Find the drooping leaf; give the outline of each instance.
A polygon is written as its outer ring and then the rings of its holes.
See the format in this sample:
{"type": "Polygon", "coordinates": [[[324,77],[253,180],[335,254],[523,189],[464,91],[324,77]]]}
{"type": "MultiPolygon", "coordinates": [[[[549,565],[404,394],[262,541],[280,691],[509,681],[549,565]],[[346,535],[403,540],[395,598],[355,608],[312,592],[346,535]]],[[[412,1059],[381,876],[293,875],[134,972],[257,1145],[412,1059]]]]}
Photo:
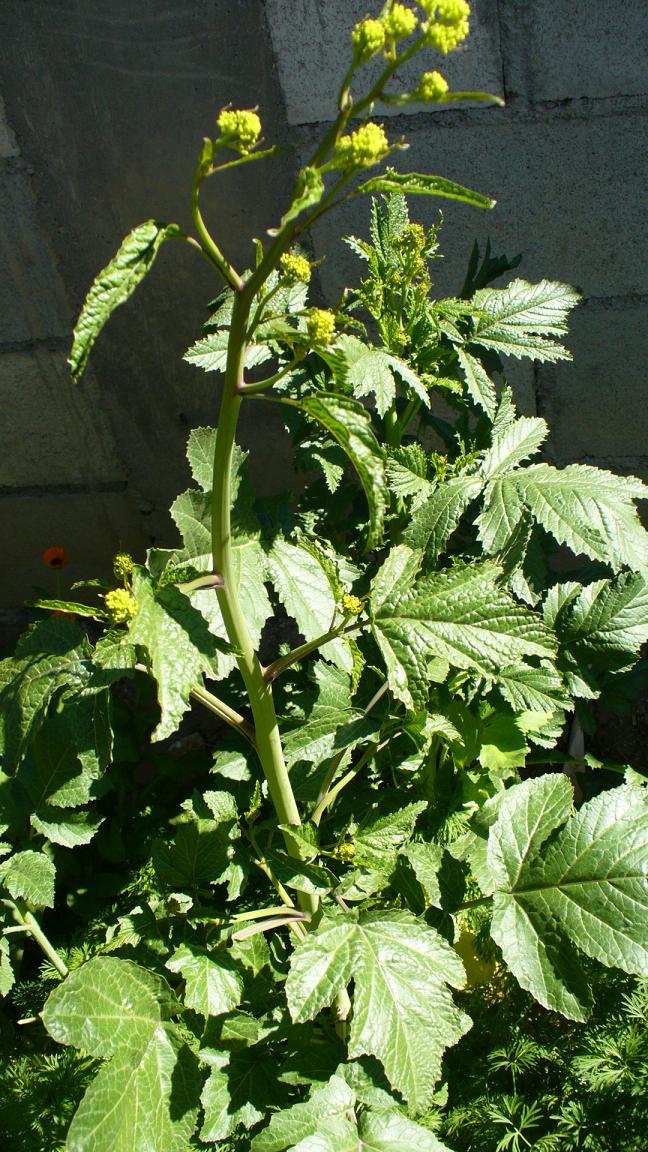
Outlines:
{"type": "Polygon", "coordinates": [[[497,818],[490,831],[486,858],[494,886],[492,933],[516,979],[545,1006],[577,1020],[585,1020],[591,998],[578,955],[578,950],[606,965],[641,975],[648,975],[648,893],[646,883],[648,856],[648,807],[642,789],[626,786],[602,793],[572,815],[572,784],[562,773],[529,780],[506,791],[499,802],[497,818]]]}
{"type": "Polygon", "coordinates": [[[88,803],[111,759],[112,744],[107,691],[99,693],[69,702],[47,719],[28,749],[18,771],[18,779],[29,795],[35,813],[40,815],[41,805],[52,805],[62,809],[78,807],[88,803]]]}
{"type": "Polygon", "coordinates": [[[85,369],[90,352],[99,333],[114,310],[126,301],[149,270],[162,243],[169,238],[181,234],[178,226],[150,220],[132,230],[126,237],[112,261],[98,274],[88,294],[74,331],[74,339],[69,361],[73,379],[78,379],[85,369]]]}
{"type": "Polygon", "coordinates": [[[0,882],[14,899],[25,899],[28,903],[38,907],[54,907],[56,866],[44,852],[27,850],[15,854],[0,864],[0,882]]]}
{"type": "Polygon", "coordinates": [[[441,893],[438,873],[442,864],[443,850],[439,844],[417,841],[406,844],[401,853],[408,861],[424,893],[426,904],[441,908],[441,893]]]}
{"type": "Polygon", "coordinates": [[[281,220],[282,227],[294,220],[308,208],[319,203],[324,193],[324,184],[319,169],[307,166],[299,172],[296,187],[290,207],[281,220]]]}
{"type": "Polygon", "coordinates": [[[358,186],[357,193],[361,194],[382,192],[387,193],[399,192],[408,195],[416,194],[442,196],[468,203],[476,207],[488,209],[495,207],[495,200],[457,184],[445,178],[428,174],[402,173],[389,169],[382,174],[371,178],[358,186]]]}
{"type": "Polygon", "coordinates": [[[190,1008],[207,1017],[229,1012],[240,1004],[243,994],[243,983],[241,975],[236,966],[222,949],[214,950],[210,954],[183,943],[166,963],[166,967],[173,972],[179,972],[185,980],[184,1003],[190,1008]]]}
{"type": "Polygon", "coordinates": [[[130,641],[145,648],[151,663],[151,670],[157,682],[161,718],[152,736],[152,740],[161,740],[173,733],[188,708],[192,687],[201,684],[203,675],[213,675],[215,651],[224,649],[224,643],[213,636],[200,612],[180,590],[170,585],[157,589],[146,571],[137,566],[133,579],[133,593],[138,603],[137,612],[130,624],[128,635],[130,641]]]}
{"type": "Polygon", "coordinates": [[[392,691],[409,709],[416,710],[424,707],[429,679],[428,664],[435,656],[447,660],[453,667],[471,669],[488,678],[496,679],[498,670],[527,656],[549,657],[555,650],[555,641],[539,616],[516,602],[497,582],[499,570],[495,565],[485,563],[461,567],[420,580],[414,587],[403,592],[396,591],[382,603],[373,608],[373,631],[385,661],[392,691]]]}
{"type": "Polygon", "coordinates": [[[305,397],[300,400],[281,401],[299,407],[309,419],[324,427],[343,449],[353,465],[363,486],[369,507],[370,527],[368,542],[369,547],[376,547],[380,542],[386,507],[384,465],[384,455],[372,429],[370,416],[357,401],[331,393],[319,392],[305,397]]]}
{"type": "Polygon", "coordinates": [[[483,409],[492,420],[496,412],[497,400],[495,386],[479,359],[474,355],[465,349],[459,348],[457,354],[459,363],[463,372],[469,396],[477,406],[483,409]]]}
{"type": "MultiPolygon", "coordinates": [[[[329,631],[334,622],[336,611],[336,597],[326,565],[321,563],[318,554],[302,544],[289,541],[277,535],[267,555],[268,571],[276,592],[287,612],[296,622],[300,632],[306,641],[313,640],[329,631]]],[[[334,644],[329,643],[322,648],[322,655],[339,663],[339,654],[334,644]]]]}
{"type": "Polygon", "coordinates": [[[200,1132],[201,1139],[209,1144],[223,1141],[241,1126],[249,1129],[263,1119],[269,1110],[281,1105],[285,1098],[285,1086],[278,1082],[272,1056],[264,1043],[253,1043],[248,1046],[225,1051],[206,1048],[200,1052],[201,1059],[209,1066],[210,1071],[201,1096],[201,1101],[204,1111],[204,1122],[200,1132]]]}
{"type": "Polygon", "coordinates": [[[440,1072],[442,1052],[449,1045],[456,1043],[469,1026],[468,1018],[455,1007],[447,984],[462,988],[465,977],[458,957],[435,931],[406,911],[388,910],[336,918],[326,917],[293,953],[285,989],[291,1014],[295,1021],[311,1019],[334,1000],[337,993],[354,980],[353,1014],[349,1038],[349,1056],[374,1055],[381,1061],[392,1087],[401,1092],[415,1112],[423,1110],[429,1103],[440,1072]]]}

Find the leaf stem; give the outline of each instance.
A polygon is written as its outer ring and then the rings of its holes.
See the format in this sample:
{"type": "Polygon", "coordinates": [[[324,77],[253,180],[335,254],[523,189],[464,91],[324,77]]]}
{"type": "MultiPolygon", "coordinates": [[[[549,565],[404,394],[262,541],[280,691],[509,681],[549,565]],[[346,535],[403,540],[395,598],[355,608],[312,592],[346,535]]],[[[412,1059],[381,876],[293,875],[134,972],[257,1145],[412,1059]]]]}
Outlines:
{"type": "Polygon", "coordinates": [[[204,222],[199,204],[199,195],[200,187],[205,175],[203,167],[200,163],[196,169],[192,185],[191,203],[193,219],[201,242],[202,248],[228,284],[236,291],[240,291],[243,285],[243,280],[225,257],[209,232],[204,222]]]}
{"type": "Polygon", "coordinates": [[[255,733],[252,725],[240,714],[223,701],[201,686],[194,686],[191,690],[191,696],[223,720],[231,727],[240,732],[252,746],[256,747],[255,733]]]}
{"type": "Polygon", "coordinates": [[[17,897],[14,901],[1,901],[11,909],[15,918],[18,922],[18,926],[28,932],[39,946],[47,958],[64,979],[70,972],[64,962],[41,928],[33,914],[28,910],[25,901],[17,897]]]}
{"type": "Polygon", "coordinates": [[[314,652],[328,642],[339,637],[345,629],[344,623],[297,647],[264,668],[264,678],[267,683],[271,683],[284,671],[293,664],[314,652]]]}

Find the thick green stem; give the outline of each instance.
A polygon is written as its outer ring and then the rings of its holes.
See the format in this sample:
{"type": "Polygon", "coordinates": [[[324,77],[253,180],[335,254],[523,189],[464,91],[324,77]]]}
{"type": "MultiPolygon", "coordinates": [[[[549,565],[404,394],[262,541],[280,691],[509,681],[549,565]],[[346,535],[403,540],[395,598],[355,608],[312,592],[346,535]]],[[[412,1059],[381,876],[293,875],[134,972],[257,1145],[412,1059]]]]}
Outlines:
{"type": "MultiPolygon", "coordinates": [[[[247,691],[254,722],[256,749],[280,824],[299,825],[301,821],[285,763],[271,687],[264,679],[263,670],[256,654],[239,598],[236,573],[233,565],[231,515],[232,494],[231,485],[234,445],[241,400],[239,390],[243,380],[246,329],[250,307],[248,293],[237,295],[234,302],[225,379],[214,454],[212,502],[212,542],[214,569],[223,577],[223,587],[216,590],[228,637],[238,654],[237,661],[247,691]]],[[[317,906],[314,898],[304,895],[300,902],[304,911],[314,912],[317,906]]],[[[286,837],[286,846],[289,854],[297,854],[294,846],[286,837]]]]}

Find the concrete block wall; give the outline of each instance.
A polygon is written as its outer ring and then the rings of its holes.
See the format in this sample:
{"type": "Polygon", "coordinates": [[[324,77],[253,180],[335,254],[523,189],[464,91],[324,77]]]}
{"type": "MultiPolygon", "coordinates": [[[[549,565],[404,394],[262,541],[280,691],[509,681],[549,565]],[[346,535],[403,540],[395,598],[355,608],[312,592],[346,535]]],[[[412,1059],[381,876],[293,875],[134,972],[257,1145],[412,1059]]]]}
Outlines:
{"type": "MultiPolygon", "coordinates": [[[[189,426],[216,421],[218,384],[181,361],[216,290],[208,266],[171,244],[133,300],[110,320],[82,384],[72,386],[64,366],[73,323],[89,284],[131,227],[152,216],[189,225],[187,190],[197,149],[222,105],[261,106],[266,139],[294,148],[249,177],[245,168],[207,190],[204,209],[230,255],[242,268],[252,260],[249,239],[276,222],[298,164],[335,114],[332,96],[346,67],[345,40],[355,20],[379,8],[378,0],[193,0],[3,0],[0,9],[0,376],[3,416],[0,437],[0,529],[8,558],[0,577],[0,605],[17,604],[51,577],[39,558],[47,546],[60,543],[68,550],[70,580],[102,572],[120,545],[142,555],[147,545],[175,542],[167,505],[189,479],[182,452],[189,426]]],[[[445,72],[454,89],[485,88],[505,97],[506,108],[456,106],[383,110],[389,135],[406,135],[411,146],[396,162],[403,169],[437,172],[496,197],[497,206],[490,214],[447,201],[418,198],[411,209],[427,223],[443,208],[442,251],[434,273],[440,294],[458,290],[473,240],[523,257],[520,276],[566,280],[584,292],[569,338],[574,363],[534,366],[507,364],[526,410],[537,410],[553,424],[549,452],[556,461],[581,460],[648,477],[647,217],[648,155],[648,5],[607,0],[475,0],[472,36],[465,50],[428,64],[445,72]]],[[[361,267],[339,238],[367,230],[367,205],[358,201],[313,229],[313,253],[326,256],[320,275],[322,292],[333,300],[343,282],[357,278],[361,267]]],[[[259,477],[283,476],[281,425],[253,407],[242,431],[259,477]]]]}

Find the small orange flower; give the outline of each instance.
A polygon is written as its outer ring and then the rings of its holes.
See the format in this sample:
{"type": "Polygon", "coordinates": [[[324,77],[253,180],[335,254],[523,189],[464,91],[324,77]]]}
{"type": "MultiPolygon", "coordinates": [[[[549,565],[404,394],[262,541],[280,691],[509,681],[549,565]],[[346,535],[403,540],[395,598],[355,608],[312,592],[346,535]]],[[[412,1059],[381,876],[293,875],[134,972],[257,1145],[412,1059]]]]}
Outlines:
{"type": "Polygon", "coordinates": [[[43,554],[43,560],[51,569],[58,569],[64,566],[68,562],[64,548],[56,545],[45,550],[43,554]]]}

